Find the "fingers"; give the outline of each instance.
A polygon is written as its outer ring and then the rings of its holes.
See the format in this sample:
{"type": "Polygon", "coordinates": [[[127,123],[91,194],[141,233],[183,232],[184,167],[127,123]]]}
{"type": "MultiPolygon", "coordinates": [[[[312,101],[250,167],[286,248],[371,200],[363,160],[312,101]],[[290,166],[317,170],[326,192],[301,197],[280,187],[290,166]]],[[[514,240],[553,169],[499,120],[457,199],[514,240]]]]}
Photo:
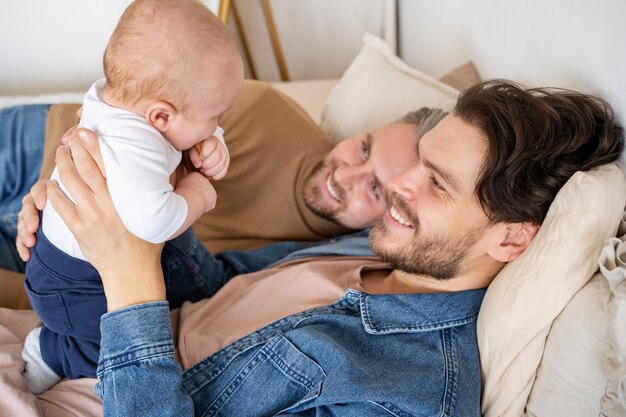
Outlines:
{"type": "Polygon", "coordinates": [[[22,207],[18,216],[18,234],[24,242],[26,246],[31,247],[34,245],[34,234],[37,230],[39,226],[39,211],[35,204],[31,195],[27,194],[22,201],[22,207]]]}
{"type": "Polygon", "coordinates": [[[62,144],[66,145],[69,144],[72,136],[77,127],[77,125],[73,125],[67,132],[65,132],[61,139],[62,144]]]}
{"type": "Polygon", "coordinates": [[[53,207],[74,234],[77,234],[75,229],[78,217],[76,207],[60,188],[56,181],[48,181],[47,188],[48,197],[53,207]]]}
{"type": "Polygon", "coordinates": [[[35,238],[33,234],[26,232],[26,228],[24,219],[21,212],[18,218],[17,225],[18,231],[16,237],[16,247],[19,255],[22,260],[26,263],[30,258],[30,247],[34,246],[35,242],[35,238]]]}
{"type": "Polygon", "coordinates": [[[96,164],[98,168],[102,175],[106,177],[106,173],[104,165],[99,141],[97,136],[90,130],[82,128],[78,128],[73,136],[73,138],[78,140],[96,164]]]}
{"type": "Polygon", "coordinates": [[[201,155],[202,159],[206,159],[208,157],[212,154],[215,153],[218,148],[218,146],[221,146],[218,139],[214,136],[213,136],[208,139],[204,140],[202,143],[201,151],[201,155]]]}
{"type": "Polygon", "coordinates": [[[191,162],[195,168],[200,169],[202,164],[202,159],[198,150],[197,147],[191,147],[187,152],[188,157],[191,162]]]}
{"type": "Polygon", "coordinates": [[[229,164],[229,158],[226,152],[216,151],[203,160],[201,172],[208,177],[212,177],[218,180],[224,177],[227,171],[229,164]]]}
{"type": "Polygon", "coordinates": [[[18,254],[22,260],[22,261],[26,262],[30,260],[30,249],[24,245],[23,241],[21,240],[19,235],[18,234],[16,241],[16,246],[18,253],[18,254]]]}
{"type": "Polygon", "coordinates": [[[212,177],[216,180],[219,180],[223,178],[227,173],[229,166],[230,162],[230,158],[227,156],[225,159],[225,163],[219,172],[215,175],[212,177]]]}
{"type": "Polygon", "coordinates": [[[78,129],[70,144],[71,154],[77,172],[85,183],[95,194],[99,195],[102,191],[107,190],[106,180],[104,176],[104,169],[98,141],[93,133],[87,130],[78,129]]]}
{"type": "MultiPolygon", "coordinates": [[[[90,207],[93,205],[93,192],[87,183],[80,177],[73,160],[68,146],[62,145],[57,150],[55,160],[60,178],[62,182],[67,189],[77,205],[84,205],[90,207]]],[[[53,202],[49,191],[53,188],[48,183],[47,191],[49,200],[53,202]]]]}
{"type": "Polygon", "coordinates": [[[36,182],[31,188],[30,192],[25,198],[29,196],[32,198],[35,205],[38,210],[43,210],[45,206],[47,199],[46,189],[48,180],[43,179],[36,182]]]}

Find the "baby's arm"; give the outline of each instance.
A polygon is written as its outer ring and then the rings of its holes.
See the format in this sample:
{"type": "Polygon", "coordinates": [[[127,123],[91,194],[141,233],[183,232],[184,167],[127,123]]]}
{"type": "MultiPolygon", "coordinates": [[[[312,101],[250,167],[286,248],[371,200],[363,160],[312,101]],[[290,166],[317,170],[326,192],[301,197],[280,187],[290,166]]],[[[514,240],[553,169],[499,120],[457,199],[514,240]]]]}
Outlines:
{"type": "Polygon", "coordinates": [[[213,136],[201,142],[189,150],[189,156],[192,163],[203,175],[218,180],[222,178],[226,175],[229,165],[230,159],[228,151],[223,138],[223,130],[218,127],[213,136]]]}
{"type": "Polygon", "coordinates": [[[217,196],[214,188],[205,176],[197,172],[190,172],[177,182],[174,191],[177,194],[183,197],[187,203],[187,216],[183,223],[171,238],[177,237],[190,227],[201,215],[213,209],[215,206],[217,196]]]}
{"type": "Polygon", "coordinates": [[[214,190],[208,179],[198,172],[190,173],[184,176],[175,184],[170,182],[170,175],[180,160],[180,155],[176,156],[171,148],[164,143],[161,137],[150,137],[151,131],[130,132],[134,140],[128,140],[129,133],[125,132],[103,136],[100,142],[103,159],[106,165],[107,181],[114,204],[124,224],[131,233],[143,239],[153,243],[163,242],[179,235],[191,225],[203,213],[214,207],[216,198],[214,190]],[[126,133],[126,137],[122,137],[122,133],[126,133]]]}

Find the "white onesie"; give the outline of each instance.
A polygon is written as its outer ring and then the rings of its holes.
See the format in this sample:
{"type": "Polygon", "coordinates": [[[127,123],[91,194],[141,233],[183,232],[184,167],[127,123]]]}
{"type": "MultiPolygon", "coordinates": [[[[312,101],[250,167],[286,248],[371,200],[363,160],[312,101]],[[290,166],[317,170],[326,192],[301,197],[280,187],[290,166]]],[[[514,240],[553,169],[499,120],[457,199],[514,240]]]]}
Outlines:
{"type": "MultiPolygon", "coordinates": [[[[109,191],[116,209],[126,228],[139,238],[154,243],[166,241],[181,227],[187,215],[187,203],[183,197],[174,193],[173,188],[169,181],[171,175],[181,161],[181,152],[177,150],[152,126],[140,115],[104,103],[101,98],[105,83],[105,78],[95,82],[85,96],[83,103],[83,111],[79,126],[92,130],[100,138],[100,145],[109,191]]],[[[50,242],[59,249],[73,257],[85,260],[76,240],[48,200],[43,213],[42,231],[50,242]]],[[[56,167],[51,178],[58,181],[62,190],[73,200],[59,179],[58,170],[56,167]]],[[[223,131],[219,126],[214,134],[223,142],[223,131]]]]}

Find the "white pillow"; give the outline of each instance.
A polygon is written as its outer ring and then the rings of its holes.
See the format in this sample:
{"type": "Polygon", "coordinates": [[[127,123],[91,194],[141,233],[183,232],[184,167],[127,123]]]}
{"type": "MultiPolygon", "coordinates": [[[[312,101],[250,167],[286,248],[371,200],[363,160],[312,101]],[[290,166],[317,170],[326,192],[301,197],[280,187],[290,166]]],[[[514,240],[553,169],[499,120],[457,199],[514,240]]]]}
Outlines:
{"type": "Polygon", "coordinates": [[[366,132],[375,130],[395,121],[407,113],[425,106],[439,108],[449,111],[454,107],[459,91],[415,69],[411,68],[392,52],[383,40],[371,34],[366,34],[363,38],[364,46],[346,71],[337,86],[332,89],[322,112],[320,127],[335,142],[366,132]]]}
{"type": "Polygon", "coordinates": [[[553,322],[580,288],[587,283],[598,267],[599,256],[608,239],[615,236],[626,202],[626,181],[622,172],[615,164],[608,164],[586,172],[577,172],[561,189],[551,206],[538,234],[521,257],[509,264],[499,273],[487,290],[479,315],[477,327],[483,382],[482,410],[485,417],[522,416],[544,349],[549,330],[553,322]]]}

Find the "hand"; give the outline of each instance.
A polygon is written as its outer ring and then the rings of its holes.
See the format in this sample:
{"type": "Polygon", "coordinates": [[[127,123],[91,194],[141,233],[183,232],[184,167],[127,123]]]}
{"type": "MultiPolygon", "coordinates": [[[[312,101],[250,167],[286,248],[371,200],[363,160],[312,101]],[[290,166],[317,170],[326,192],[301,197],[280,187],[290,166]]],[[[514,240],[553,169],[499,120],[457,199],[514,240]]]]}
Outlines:
{"type": "Polygon", "coordinates": [[[21,259],[26,263],[30,258],[30,249],[35,245],[36,241],[35,234],[39,227],[39,211],[44,209],[47,200],[46,189],[48,180],[38,180],[32,187],[29,193],[24,196],[22,200],[22,207],[18,216],[17,227],[16,246],[21,259]]]}
{"type": "Polygon", "coordinates": [[[71,133],[70,144],[59,147],[56,156],[56,162],[60,177],[69,192],[75,199],[76,205],[72,203],[60,189],[56,181],[48,181],[47,186],[47,193],[51,203],[74,235],[85,257],[100,273],[104,286],[109,311],[131,305],[154,301],[165,300],[165,289],[160,263],[160,256],[163,245],[150,244],[136,237],[126,230],[117,213],[110,196],[104,176],[97,140],[93,133],[84,129],[76,129],[71,133]]]}
{"type": "MultiPolygon", "coordinates": [[[[21,259],[26,263],[30,258],[30,250],[36,243],[36,239],[35,234],[39,227],[39,211],[44,209],[47,199],[46,189],[48,180],[40,180],[34,184],[29,193],[23,197],[22,203],[22,207],[18,216],[16,242],[16,246],[21,259]]],[[[99,143],[97,140],[91,143],[99,167],[103,167],[101,155],[99,149],[99,143]]],[[[68,130],[62,137],[62,144],[69,144],[77,125],[75,125],[68,130]]],[[[77,112],[79,118],[82,114],[82,107],[80,107],[77,112]]],[[[94,133],[87,131],[92,135],[94,133]]]]}
{"type": "Polygon", "coordinates": [[[194,167],[200,170],[201,173],[207,177],[211,177],[216,180],[223,178],[226,174],[228,169],[230,160],[228,152],[225,145],[216,137],[212,137],[203,141],[199,144],[189,150],[189,156],[194,167]]]}

